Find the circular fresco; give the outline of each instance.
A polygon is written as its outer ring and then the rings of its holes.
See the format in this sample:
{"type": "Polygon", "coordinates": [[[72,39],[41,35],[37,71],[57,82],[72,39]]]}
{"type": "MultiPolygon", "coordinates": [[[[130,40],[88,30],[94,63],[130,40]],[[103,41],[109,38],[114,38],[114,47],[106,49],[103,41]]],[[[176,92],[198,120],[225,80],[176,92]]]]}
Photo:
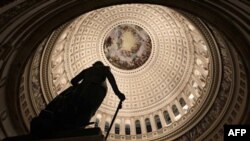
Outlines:
{"type": "Polygon", "coordinates": [[[122,24],[124,25],[119,25],[112,29],[106,37],[104,43],[104,52],[106,57],[111,64],[120,69],[126,70],[130,70],[135,69],[143,65],[148,59],[151,53],[152,46],[150,37],[149,36],[144,29],[136,25],[130,24],[122,24]]]}

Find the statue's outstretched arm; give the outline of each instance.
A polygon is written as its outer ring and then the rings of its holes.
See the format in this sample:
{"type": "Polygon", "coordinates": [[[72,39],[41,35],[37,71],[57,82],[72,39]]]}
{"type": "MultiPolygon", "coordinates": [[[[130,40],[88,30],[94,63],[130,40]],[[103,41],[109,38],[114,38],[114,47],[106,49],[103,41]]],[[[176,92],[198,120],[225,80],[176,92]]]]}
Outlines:
{"type": "Polygon", "coordinates": [[[114,92],[120,99],[120,100],[124,101],[122,100],[125,100],[125,95],[123,93],[122,94],[118,88],[116,81],[112,73],[111,72],[109,67],[105,67],[105,70],[107,78],[108,78],[109,82],[111,85],[114,92]]]}
{"type": "Polygon", "coordinates": [[[84,70],[82,71],[71,80],[71,84],[74,86],[78,84],[78,82],[82,80],[84,78],[85,72],[87,70],[84,70]]]}

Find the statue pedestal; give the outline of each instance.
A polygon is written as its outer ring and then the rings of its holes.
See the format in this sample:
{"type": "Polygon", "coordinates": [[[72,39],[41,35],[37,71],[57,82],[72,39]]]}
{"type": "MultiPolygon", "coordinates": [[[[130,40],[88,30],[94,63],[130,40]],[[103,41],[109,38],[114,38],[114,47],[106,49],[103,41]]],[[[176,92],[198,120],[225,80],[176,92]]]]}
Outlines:
{"type": "Polygon", "coordinates": [[[26,135],[12,137],[9,137],[3,140],[4,141],[105,141],[104,137],[100,128],[91,128],[87,129],[82,129],[70,131],[63,131],[57,132],[52,135],[42,136],[36,137],[38,136],[26,135]]]}

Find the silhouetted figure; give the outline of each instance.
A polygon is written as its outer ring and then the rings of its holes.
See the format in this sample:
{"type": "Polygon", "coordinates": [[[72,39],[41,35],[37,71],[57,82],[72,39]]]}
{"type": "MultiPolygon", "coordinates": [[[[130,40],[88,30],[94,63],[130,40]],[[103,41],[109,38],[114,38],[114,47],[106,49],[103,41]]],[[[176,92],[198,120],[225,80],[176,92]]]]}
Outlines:
{"type": "Polygon", "coordinates": [[[93,64],[93,66],[85,69],[76,76],[71,80],[72,86],[64,91],[48,104],[46,108],[40,112],[39,116],[35,118],[31,121],[31,134],[38,135],[47,135],[57,131],[73,130],[74,129],[83,128],[88,125],[91,118],[95,113],[101,104],[107,93],[106,79],[107,77],[111,85],[114,92],[119,98],[121,101],[125,101],[125,95],[119,91],[114,77],[110,70],[110,67],[104,65],[101,61],[98,61],[93,64]]]}

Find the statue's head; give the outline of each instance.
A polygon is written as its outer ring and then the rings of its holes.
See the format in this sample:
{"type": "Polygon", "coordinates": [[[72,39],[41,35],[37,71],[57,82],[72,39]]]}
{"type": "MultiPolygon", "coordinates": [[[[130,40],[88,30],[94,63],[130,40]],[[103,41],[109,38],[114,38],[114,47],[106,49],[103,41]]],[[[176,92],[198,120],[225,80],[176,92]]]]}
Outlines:
{"type": "Polygon", "coordinates": [[[97,67],[104,66],[104,64],[100,61],[96,61],[93,65],[93,67],[97,67]]]}

